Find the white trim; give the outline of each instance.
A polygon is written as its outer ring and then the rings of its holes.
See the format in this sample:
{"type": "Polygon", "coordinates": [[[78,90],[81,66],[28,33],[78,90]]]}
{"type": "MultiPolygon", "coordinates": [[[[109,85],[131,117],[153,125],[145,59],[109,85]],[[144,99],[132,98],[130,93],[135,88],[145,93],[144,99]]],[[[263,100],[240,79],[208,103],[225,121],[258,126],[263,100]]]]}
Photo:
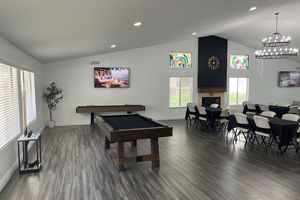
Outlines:
{"type": "Polygon", "coordinates": [[[18,160],[16,160],[8,170],[0,181],[0,192],[2,191],[5,186],[9,181],[15,171],[18,167],[18,160]]]}
{"type": "MultiPolygon", "coordinates": [[[[0,193],[4,188],[6,184],[7,184],[14,173],[18,168],[18,157],[17,159],[11,166],[0,181],[0,193]]],[[[42,133],[45,128],[45,126],[44,126],[39,129],[38,133],[42,133]]],[[[34,143],[29,143],[28,147],[28,151],[30,150],[34,143]]],[[[22,157],[21,158],[22,160],[22,157]]]]}

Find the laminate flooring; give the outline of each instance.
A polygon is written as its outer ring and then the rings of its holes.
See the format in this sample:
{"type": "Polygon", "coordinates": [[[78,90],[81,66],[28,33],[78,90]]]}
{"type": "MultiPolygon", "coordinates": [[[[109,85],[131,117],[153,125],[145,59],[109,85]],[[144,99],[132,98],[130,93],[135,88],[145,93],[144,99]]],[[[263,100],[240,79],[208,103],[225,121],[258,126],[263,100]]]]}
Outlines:
{"type": "MultiPolygon", "coordinates": [[[[208,199],[219,200],[236,200],[259,199],[283,200],[300,199],[300,164],[294,150],[290,150],[286,155],[278,156],[275,148],[266,154],[263,148],[257,146],[252,150],[244,147],[244,143],[240,140],[236,145],[232,144],[231,137],[225,137],[215,133],[208,133],[185,127],[185,120],[163,121],[174,127],[173,136],[159,139],[160,157],[160,168],[152,168],[150,162],[126,165],[126,171],[118,172],[117,167],[117,153],[116,144],[112,144],[110,150],[104,150],[104,138],[97,128],[92,131],[88,125],[57,127],[45,130],[42,135],[42,149],[43,169],[38,173],[19,175],[16,170],[12,178],[0,194],[0,200],[65,200],[89,199],[94,200],[99,199],[126,199],[130,200],[163,199],[175,199],[182,200],[191,199],[204,200],[208,199]]],[[[150,152],[150,144],[149,140],[138,141],[137,149],[133,149],[129,143],[124,146],[126,154],[146,153],[150,152]]]]}

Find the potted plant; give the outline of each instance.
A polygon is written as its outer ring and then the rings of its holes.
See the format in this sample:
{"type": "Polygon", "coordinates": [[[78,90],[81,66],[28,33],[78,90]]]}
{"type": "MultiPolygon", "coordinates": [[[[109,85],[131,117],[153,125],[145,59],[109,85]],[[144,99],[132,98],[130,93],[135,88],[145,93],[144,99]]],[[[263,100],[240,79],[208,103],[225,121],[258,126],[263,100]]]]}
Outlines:
{"type": "Polygon", "coordinates": [[[49,123],[48,124],[49,128],[53,128],[54,126],[54,122],[52,114],[52,112],[56,110],[56,107],[57,105],[63,97],[62,93],[62,89],[61,89],[57,87],[55,82],[52,82],[46,89],[46,90],[43,94],[44,99],[46,102],[48,106],[50,117],[49,123]]]}

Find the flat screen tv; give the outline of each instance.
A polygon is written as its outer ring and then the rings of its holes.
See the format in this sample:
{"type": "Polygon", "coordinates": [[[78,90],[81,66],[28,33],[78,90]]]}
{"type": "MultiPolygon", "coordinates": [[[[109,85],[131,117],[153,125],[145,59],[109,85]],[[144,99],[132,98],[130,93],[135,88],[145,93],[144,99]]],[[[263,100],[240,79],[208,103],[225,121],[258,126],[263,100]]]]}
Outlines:
{"type": "Polygon", "coordinates": [[[282,71],[280,72],[279,73],[279,87],[300,87],[300,71],[282,71]]]}
{"type": "Polygon", "coordinates": [[[113,68],[95,67],[94,70],[94,87],[97,88],[128,88],[129,86],[129,68],[118,68],[120,67],[113,68]]]}
{"type": "Polygon", "coordinates": [[[247,69],[245,70],[249,69],[249,56],[247,55],[230,55],[230,67],[233,69],[247,69]]]}

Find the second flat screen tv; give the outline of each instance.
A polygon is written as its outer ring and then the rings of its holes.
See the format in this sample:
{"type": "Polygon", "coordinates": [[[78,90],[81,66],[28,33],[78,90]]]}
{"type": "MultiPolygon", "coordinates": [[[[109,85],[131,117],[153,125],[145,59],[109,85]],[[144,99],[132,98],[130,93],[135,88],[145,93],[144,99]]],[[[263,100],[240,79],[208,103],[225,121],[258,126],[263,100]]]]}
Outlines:
{"type": "Polygon", "coordinates": [[[129,86],[129,68],[109,68],[99,67],[95,67],[94,70],[94,87],[97,88],[128,88],[129,86]]]}
{"type": "Polygon", "coordinates": [[[282,71],[280,72],[279,73],[279,87],[300,87],[300,71],[282,71]]]}

